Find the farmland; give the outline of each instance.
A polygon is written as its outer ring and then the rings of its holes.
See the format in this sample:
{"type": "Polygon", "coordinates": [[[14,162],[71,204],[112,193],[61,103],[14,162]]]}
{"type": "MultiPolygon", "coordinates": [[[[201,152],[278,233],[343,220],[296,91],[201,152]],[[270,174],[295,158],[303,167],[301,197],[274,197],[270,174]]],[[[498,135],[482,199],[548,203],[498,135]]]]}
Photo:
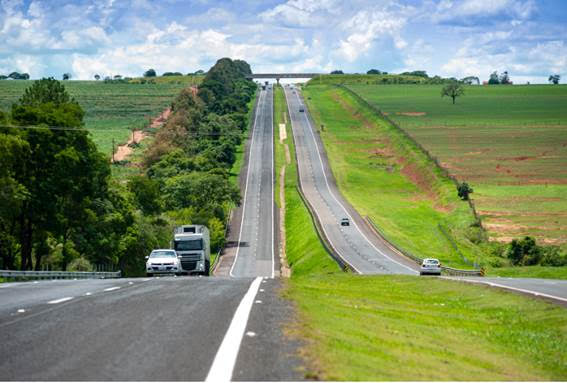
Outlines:
{"type": "Polygon", "coordinates": [[[567,86],[554,86],[540,85],[500,87],[472,86],[466,87],[464,96],[457,99],[456,105],[452,105],[450,99],[441,99],[440,94],[441,86],[431,85],[391,85],[383,86],[352,84],[351,89],[386,113],[440,161],[442,165],[461,181],[467,181],[474,189],[473,197],[491,239],[506,242],[525,235],[534,236],[540,243],[559,244],[567,243],[567,107],[567,86]]]}
{"type": "MultiPolygon", "coordinates": [[[[156,118],[171,102],[179,92],[179,91],[193,82],[197,83],[201,78],[194,79],[188,76],[181,78],[167,77],[163,80],[157,80],[153,83],[139,84],[134,80],[130,83],[108,83],[92,81],[66,81],[64,84],[69,93],[77,100],[85,112],[85,126],[91,133],[93,139],[101,151],[110,155],[114,138],[116,145],[127,141],[131,128],[140,129],[147,125],[150,117],[156,118]]],[[[9,111],[12,104],[20,98],[26,88],[31,85],[32,81],[0,81],[0,110],[9,111]]]]}

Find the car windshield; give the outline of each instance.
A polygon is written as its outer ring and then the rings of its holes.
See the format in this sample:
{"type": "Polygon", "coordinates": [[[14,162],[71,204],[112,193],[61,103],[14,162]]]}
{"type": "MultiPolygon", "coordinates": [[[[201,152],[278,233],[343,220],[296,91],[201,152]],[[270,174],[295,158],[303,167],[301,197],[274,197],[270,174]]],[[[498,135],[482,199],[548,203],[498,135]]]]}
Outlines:
{"type": "Polygon", "coordinates": [[[424,263],[427,264],[431,264],[435,265],[439,264],[439,261],[437,260],[425,260],[424,263]]]}
{"type": "Polygon", "coordinates": [[[150,258],[154,258],[161,257],[159,258],[166,257],[176,257],[176,253],[173,251],[153,251],[150,256],[150,258]]]}
{"type": "Polygon", "coordinates": [[[175,241],[175,250],[181,251],[194,250],[203,250],[202,239],[192,239],[194,240],[189,240],[175,241]]]}

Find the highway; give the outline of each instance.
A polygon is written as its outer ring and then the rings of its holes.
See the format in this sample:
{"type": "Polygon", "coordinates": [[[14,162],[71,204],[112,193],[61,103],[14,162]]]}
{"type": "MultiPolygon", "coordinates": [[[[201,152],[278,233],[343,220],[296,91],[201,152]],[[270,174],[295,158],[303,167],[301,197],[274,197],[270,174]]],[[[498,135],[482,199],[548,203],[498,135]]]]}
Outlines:
{"type": "MultiPolygon", "coordinates": [[[[254,277],[259,276],[274,277],[275,268],[274,243],[274,226],[275,222],[274,213],[274,168],[273,127],[273,90],[269,87],[260,91],[251,137],[243,190],[243,200],[231,223],[233,233],[236,240],[236,232],[238,236],[234,257],[229,274],[234,277],[254,277]]],[[[226,260],[232,260],[228,256],[226,260]]]]}
{"type": "Polygon", "coordinates": [[[291,311],[278,297],[279,282],[275,279],[172,277],[104,280],[52,281],[5,283],[0,290],[0,380],[141,380],[145,381],[204,380],[209,376],[226,376],[226,370],[234,372],[233,380],[295,380],[300,378],[294,368],[299,362],[290,357],[295,351],[294,345],[287,340],[279,329],[290,319],[291,311]],[[239,324],[246,330],[241,342],[236,342],[234,356],[223,360],[222,365],[213,367],[212,363],[230,327],[235,323],[231,318],[255,282],[258,288],[249,295],[252,299],[248,320],[239,324]],[[239,346],[247,352],[238,354],[239,346]]]}
{"type": "Polygon", "coordinates": [[[293,321],[293,312],[288,302],[280,296],[281,282],[276,276],[273,183],[273,90],[260,91],[253,126],[242,171],[243,202],[232,218],[230,232],[235,244],[227,249],[235,253],[223,259],[214,277],[166,277],[93,280],[66,280],[8,283],[0,284],[0,380],[128,380],[161,381],[298,380],[303,379],[299,349],[302,345],[284,335],[284,326],[293,321]]]}
{"type": "Polygon", "coordinates": [[[308,115],[309,113],[302,100],[297,89],[284,86],[292,126],[302,190],[315,211],[323,229],[331,245],[344,261],[350,265],[356,272],[363,274],[404,274],[417,275],[416,266],[412,263],[396,254],[368,229],[360,216],[341,195],[337,188],[328,163],[322,143],[313,128],[308,115]],[[343,218],[349,218],[351,226],[341,226],[339,221],[343,218]]]}

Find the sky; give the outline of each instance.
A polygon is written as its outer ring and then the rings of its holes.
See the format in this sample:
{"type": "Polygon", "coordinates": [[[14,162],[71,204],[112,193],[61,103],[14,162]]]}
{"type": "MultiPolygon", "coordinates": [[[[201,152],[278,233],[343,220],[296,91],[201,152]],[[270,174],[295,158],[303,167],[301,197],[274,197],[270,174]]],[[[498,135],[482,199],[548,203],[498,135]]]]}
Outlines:
{"type": "Polygon", "coordinates": [[[91,80],[96,73],[102,76],[141,76],[146,69],[153,68],[160,74],[167,71],[187,73],[210,68],[221,56],[246,60],[255,72],[328,72],[339,69],[347,73],[363,73],[373,68],[392,73],[425,69],[428,74],[460,78],[474,75],[485,81],[493,71],[508,71],[514,83],[546,83],[550,74],[559,74],[567,81],[567,1],[563,0],[349,0],[228,1],[207,0],[0,0],[0,75],[16,71],[29,73],[32,78],[49,77],[61,78],[63,73],[70,73],[73,79],[91,80]]]}

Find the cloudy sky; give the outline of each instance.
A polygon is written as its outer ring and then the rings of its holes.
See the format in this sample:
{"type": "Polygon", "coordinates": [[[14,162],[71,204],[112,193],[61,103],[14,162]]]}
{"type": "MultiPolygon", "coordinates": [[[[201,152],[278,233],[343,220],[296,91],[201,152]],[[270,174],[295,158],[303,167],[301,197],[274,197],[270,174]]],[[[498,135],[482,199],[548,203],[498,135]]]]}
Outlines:
{"type": "Polygon", "coordinates": [[[327,72],[337,68],[347,72],[362,72],[374,68],[394,73],[409,70],[425,70],[432,75],[463,77],[472,74],[486,80],[492,71],[509,71],[514,82],[546,82],[549,74],[560,74],[567,81],[567,0],[396,0],[312,0],[266,1],[174,0],[0,0],[0,75],[14,71],[27,72],[34,78],[45,76],[59,77],[67,71],[76,79],[92,79],[94,74],[108,75],[139,76],[148,68],[155,68],[158,74],[167,71],[191,72],[208,68],[220,57],[240,58],[250,62],[253,72],[292,71],[327,72]]]}

